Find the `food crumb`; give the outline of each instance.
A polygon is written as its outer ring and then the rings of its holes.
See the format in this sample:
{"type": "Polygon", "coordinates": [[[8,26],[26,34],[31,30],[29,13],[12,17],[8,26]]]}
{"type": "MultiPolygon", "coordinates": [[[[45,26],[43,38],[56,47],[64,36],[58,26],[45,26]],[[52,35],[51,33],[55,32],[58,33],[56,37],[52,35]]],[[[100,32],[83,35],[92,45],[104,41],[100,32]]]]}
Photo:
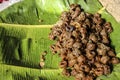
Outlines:
{"type": "Polygon", "coordinates": [[[41,68],[43,68],[45,64],[44,60],[45,62],[45,56],[47,55],[47,51],[45,51],[41,53],[40,58],[40,63],[39,64],[41,68]]]}

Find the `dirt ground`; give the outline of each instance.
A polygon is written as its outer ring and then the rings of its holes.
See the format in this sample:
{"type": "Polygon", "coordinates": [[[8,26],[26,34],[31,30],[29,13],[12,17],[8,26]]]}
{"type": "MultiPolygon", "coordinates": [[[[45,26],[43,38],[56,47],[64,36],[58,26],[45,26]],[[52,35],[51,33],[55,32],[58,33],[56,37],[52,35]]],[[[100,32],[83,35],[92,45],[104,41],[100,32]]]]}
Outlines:
{"type": "Polygon", "coordinates": [[[115,18],[117,22],[120,22],[120,0],[99,0],[100,2],[111,15],[115,18]]]}

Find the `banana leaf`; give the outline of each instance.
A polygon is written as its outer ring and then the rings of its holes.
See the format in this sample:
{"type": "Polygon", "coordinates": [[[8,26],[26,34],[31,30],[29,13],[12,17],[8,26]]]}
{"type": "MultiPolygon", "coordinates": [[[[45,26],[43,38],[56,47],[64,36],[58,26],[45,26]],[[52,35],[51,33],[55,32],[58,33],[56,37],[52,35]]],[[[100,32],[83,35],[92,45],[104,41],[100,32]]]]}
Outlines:
{"type": "MultiPolygon", "coordinates": [[[[55,42],[48,40],[48,36],[50,32],[50,26],[51,28],[53,24],[55,24],[57,20],[59,20],[60,15],[62,11],[66,11],[69,9],[69,5],[73,3],[75,3],[80,4],[83,9],[87,12],[92,13],[100,12],[103,18],[104,18],[111,23],[114,30],[110,35],[111,40],[111,44],[115,50],[119,58],[120,56],[120,32],[119,34],[120,28],[120,23],[116,22],[114,18],[108,13],[104,10],[101,10],[102,8],[101,4],[96,0],[23,0],[20,2],[15,4],[1,12],[0,13],[0,64],[0,69],[1,71],[0,76],[0,80],[74,80],[74,78],[72,77],[67,77],[61,74],[62,69],[59,68],[59,64],[60,60],[61,60],[57,54],[53,55],[51,54],[50,45],[54,43],[55,42]],[[47,55],[45,57],[45,66],[41,69],[39,65],[41,53],[44,51],[47,51],[47,55]]],[[[116,65],[114,65],[114,68],[111,74],[106,76],[100,76],[99,79],[106,80],[119,80],[120,78],[119,74],[120,70],[120,64],[116,65]]]]}

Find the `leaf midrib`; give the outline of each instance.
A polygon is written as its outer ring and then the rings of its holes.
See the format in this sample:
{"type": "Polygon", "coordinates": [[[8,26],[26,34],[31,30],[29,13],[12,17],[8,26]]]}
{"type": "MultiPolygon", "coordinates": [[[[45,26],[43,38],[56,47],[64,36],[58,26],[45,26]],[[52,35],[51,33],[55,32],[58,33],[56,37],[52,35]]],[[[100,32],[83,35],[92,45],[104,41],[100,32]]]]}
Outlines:
{"type": "Polygon", "coordinates": [[[51,28],[53,26],[51,25],[28,25],[16,24],[12,24],[4,23],[0,23],[0,28],[1,26],[4,27],[8,27],[12,28],[16,27],[23,28],[51,28]]]}
{"type": "Polygon", "coordinates": [[[62,71],[62,69],[58,68],[51,68],[53,69],[49,68],[51,69],[45,68],[42,69],[41,67],[40,69],[27,67],[19,66],[12,65],[4,64],[1,63],[0,66],[1,67],[8,69],[9,68],[13,70],[14,72],[14,70],[17,71],[14,69],[22,70],[20,69],[25,69],[23,71],[26,69],[34,70],[41,71],[41,70],[46,71],[62,71]]]}

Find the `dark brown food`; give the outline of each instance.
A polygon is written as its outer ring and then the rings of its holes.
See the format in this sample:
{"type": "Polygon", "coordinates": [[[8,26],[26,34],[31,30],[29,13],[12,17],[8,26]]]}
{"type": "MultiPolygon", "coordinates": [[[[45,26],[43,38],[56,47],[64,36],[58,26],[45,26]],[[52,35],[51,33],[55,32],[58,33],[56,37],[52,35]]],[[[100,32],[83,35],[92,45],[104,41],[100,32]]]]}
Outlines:
{"type": "Polygon", "coordinates": [[[45,64],[44,60],[45,62],[45,57],[47,53],[47,51],[45,51],[41,53],[39,66],[41,67],[39,68],[43,68],[45,64]]]}
{"type": "Polygon", "coordinates": [[[62,60],[60,64],[60,67],[63,68],[63,74],[67,75],[68,76],[72,75],[73,76],[77,79],[75,80],[95,80],[98,76],[110,74],[111,73],[113,64],[116,64],[120,62],[119,58],[117,58],[114,50],[110,45],[110,39],[109,35],[112,31],[112,28],[110,23],[101,18],[101,15],[97,13],[95,14],[86,13],[83,9],[81,9],[80,5],[74,4],[73,3],[70,7],[70,9],[68,12],[66,11],[61,14],[61,17],[59,21],[51,28],[51,32],[49,36],[50,38],[51,39],[56,41],[56,43],[51,46],[52,51],[55,53],[59,53],[62,60]],[[67,69],[69,68],[70,70],[67,69]]]}

